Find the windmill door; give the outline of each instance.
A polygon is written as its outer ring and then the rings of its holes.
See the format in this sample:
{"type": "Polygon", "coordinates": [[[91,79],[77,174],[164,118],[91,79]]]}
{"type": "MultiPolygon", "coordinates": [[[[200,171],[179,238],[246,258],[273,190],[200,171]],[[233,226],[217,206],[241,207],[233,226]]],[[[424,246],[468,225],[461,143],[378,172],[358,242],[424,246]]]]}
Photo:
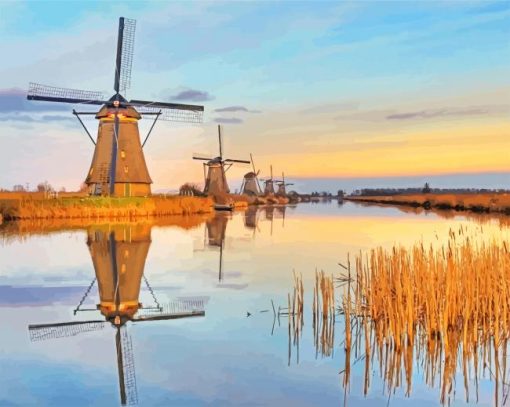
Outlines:
{"type": "Polygon", "coordinates": [[[131,195],[131,188],[130,183],[125,183],[124,186],[124,196],[126,197],[130,197],[131,195]]]}

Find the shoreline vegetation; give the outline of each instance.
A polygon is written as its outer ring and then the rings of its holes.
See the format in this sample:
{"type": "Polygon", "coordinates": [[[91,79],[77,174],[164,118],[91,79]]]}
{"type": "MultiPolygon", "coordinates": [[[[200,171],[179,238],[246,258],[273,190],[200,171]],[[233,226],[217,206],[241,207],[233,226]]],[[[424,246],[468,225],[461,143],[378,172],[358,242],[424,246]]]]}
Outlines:
{"type": "Polygon", "coordinates": [[[170,196],[158,195],[147,197],[128,197],[124,198],[104,197],[93,197],[67,194],[57,198],[45,198],[44,194],[30,193],[17,194],[13,193],[0,193],[0,224],[3,221],[37,219],[115,219],[146,218],[176,215],[188,215],[209,213],[213,211],[213,200],[206,197],[170,196]]]}
{"type": "Polygon", "coordinates": [[[506,193],[455,194],[439,194],[426,193],[422,194],[411,194],[380,196],[345,196],[343,199],[347,201],[388,205],[403,206],[410,206],[416,208],[448,210],[463,211],[468,211],[480,213],[497,213],[510,215],[510,194],[506,193]]]}
{"type": "Polygon", "coordinates": [[[275,196],[261,197],[252,197],[245,195],[227,194],[219,197],[205,196],[171,195],[154,195],[147,197],[94,197],[85,193],[73,192],[66,192],[53,195],[43,192],[0,192],[0,225],[4,221],[12,221],[42,219],[123,219],[161,217],[177,215],[190,215],[210,213],[214,212],[214,205],[222,202],[230,204],[236,209],[244,210],[250,205],[261,205],[286,204],[290,202],[288,198],[275,196]]]}
{"type": "MultiPolygon", "coordinates": [[[[385,390],[391,395],[400,388],[408,398],[412,394],[416,371],[421,373],[426,385],[439,388],[438,405],[449,405],[456,402],[464,388],[464,400],[468,403],[479,396],[481,379],[491,380],[494,405],[504,405],[508,395],[508,379],[507,358],[510,341],[510,266],[508,234],[488,235],[479,227],[473,228],[461,226],[450,230],[445,241],[426,243],[420,241],[408,246],[396,244],[390,247],[379,246],[348,255],[345,264],[337,263],[344,269],[329,276],[322,271],[317,272],[313,289],[313,303],[307,305],[312,312],[312,324],[316,354],[325,357],[333,357],[333,349],[340,346],[344,352],[344,368],[340,371],[345,400],[348,396],[353,378],[360,382],[359,378],[352,376],[354,365],[362,363],[363,380],[360,384],[364,395],[368,396],[375,375],[379,374],[385,390]],[[343,321],[343,342],[338,339],[337,323],[343,321]]],[[[296,360],[299,364],[299,346],[303,324],[303,300],[306,288],[294,272],[294,295],[288,294],[288,308],[278,307],[278,315],[273,305],[274,317],[288,316],[288,356],[290,365],[291,349],[296,348],[296,360]]]]}
{"type": "Polygon", "coordinates": [[[426,246],[422,241],[410,247],[377,248],[356,255],[353,269],[349,263],[339,280],[345,289],[340,310],[345,322],[346,345],[346,356],[344,373],[346,377],[344,384],[348,387],[351,364],[351,350],[356,354],[365,353],[365,374],[364,395],[368,393],[372,371],[379,369],[390,394],[395,388],[404,387],[408,397],[411,393],[415,363],[423,368],[427,384],[440,383],[440,405],[448,405],[455,400],[455,382],[463,383],[466,403],[478,392],[478,381],[489,371],[494,385],[494,406],[506,399],[507,371],[506,366],[508,345],[510,340],[509,286],[510,268],[508,241],[503,234],[497,238],[485,236],[480,228],[474,231],[461,227],[450,231],[446,244],[426,246]],[[468,387],[474,380],[474,393],[468,387]],[[459,369],[461,378],[455,377],[459,369]]]}

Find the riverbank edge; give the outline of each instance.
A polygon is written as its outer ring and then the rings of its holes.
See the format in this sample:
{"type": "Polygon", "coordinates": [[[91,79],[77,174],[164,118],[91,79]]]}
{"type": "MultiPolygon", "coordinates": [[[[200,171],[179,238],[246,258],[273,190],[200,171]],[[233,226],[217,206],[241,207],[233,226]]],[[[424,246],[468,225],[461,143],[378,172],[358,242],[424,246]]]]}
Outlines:
{"type": "Polygon", "coordinates": [[[173,215],[188,215],[208,213],[214,211],[214,201],[207,197],[165,196],[152,196],[150,197],[129,197],[125,198],[103,197],[69,197],[53,199],[33,199],[29,198],[15,199],[0,199],[0,222],[21,220],[38,219],[99,219],[138,218],[159,217],[173,215]]]}
{"type": "MultiPolygon", "coordinates": [[[[495,213],[499,214],[510,215],[510,203],[502,203],[491,196],[482,195],[478,196],[470,195],[460,195],[454,196],[454,201],[449,201],[439,194],[434,195],[426,194],[423,197],[409,196],[404,195],[400,196],[381,196],[361,197],[345,196],[343,200],[355,202],[369,203],[397,206],[407,206],[416,208],[420,207],[428,210],[432,209],[451,210],[460,212],[467,211],[477,213],[495,213]],[[464,203],[465,198],[475,202],[468,203],[464,203]]],[[[509,198],[507,194],[504,194],[505,198],[509,198]]],[[[447,196],[451,199],[451,195],[447,196]]]]}

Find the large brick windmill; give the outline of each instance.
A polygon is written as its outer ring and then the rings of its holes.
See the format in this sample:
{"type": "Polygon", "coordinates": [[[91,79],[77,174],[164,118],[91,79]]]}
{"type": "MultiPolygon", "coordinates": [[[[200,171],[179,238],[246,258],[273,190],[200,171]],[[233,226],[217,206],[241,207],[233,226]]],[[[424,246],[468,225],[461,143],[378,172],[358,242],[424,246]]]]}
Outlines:
{"type": "Polygon", "coordinates": [[[62,88],[30,83],[27,99],[35,100],[87,105],[102,105],[98,113],[73,111],[95,146],[92,162],[85,181],[89,188],[89,193],[93,195],[138,196],[149,196],[151,180],[144,157],[143,148],[157,120],[163,120],[198,123],[202,121],[204,106],[137,100],[128,100],[122,95],[130,86],[136,21],[120,17],[119,23],[114,88],[115,94],[109,98],[99,92],[62,88]],[[94,114],[99,121],[97,140],[93,139],[80,117],[81,114],[89,115],[94,114]],[[143,115],[154,115],[154,121],[142,144],[137,123],[143,115]]]}

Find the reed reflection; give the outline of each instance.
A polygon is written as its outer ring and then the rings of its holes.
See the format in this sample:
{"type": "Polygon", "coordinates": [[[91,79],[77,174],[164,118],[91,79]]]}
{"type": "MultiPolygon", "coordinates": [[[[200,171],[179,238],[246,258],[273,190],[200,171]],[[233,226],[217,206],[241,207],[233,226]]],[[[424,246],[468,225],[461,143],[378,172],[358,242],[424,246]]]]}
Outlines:
{"type": "Polygon", "coordinates": [[[138,402],[132,342],[126,326],[128,321],[135,323],[201,316],[205,315],[203,300],[190,298],[178,300],[162,306],[144,274],[145,263],[151,243],[151,226],[134,224],[91,226],[87,231],[87,241],[95,273],[95,278],[85,292],[80,302],[74,310],[74,315],[89,312],[100,313],[104,319],[90,319],[33,325],[29,325],[30,340],[37,341],[74,336],[85,332],[99,330],[105,328],[105,322],[109,322],[115,331],[115,342],[119,383],[120,399],[122,405],[132,405],[138,402]],[[144,306],[139,300],[142,279],[145,281],[154,301],[154,305],[144,306]],[[96,282],[100,301],[95,308],[84,308],[83,305],[96,282]]]}
{"type": "Polygon", "coordinates": [[[371,370],[379,370],[389,396],[399,387],[404,387],[407,396],[411,396],[413,375],[421,369],[427,385],[440,388],[440,404],[450,404],[456,395],[456,373],[461,371],[466,402],[472,401],[470,386],[474,378],[475,401],[479,401],[479,380],[487,375],[494,384],[494,406],[506,404],[510,389],[507,380],[507,356],[510,337],[510,262],[507,240],[493,238],[487,241],[482,236],[470,235],[461,227],[458,231],[450,230],[449,240],[442,247],[426,246],[420,243],[408,249],[399,246],[387,251],[378,247],[365,256],[356,256],[355,272],[342,278],[348,284],[341,308],[345,318],[345,345],[346,353],[343,383],[347,390],[350,378],[352,350],[365,360],[364,394],[369,393],[371,370]]]}

